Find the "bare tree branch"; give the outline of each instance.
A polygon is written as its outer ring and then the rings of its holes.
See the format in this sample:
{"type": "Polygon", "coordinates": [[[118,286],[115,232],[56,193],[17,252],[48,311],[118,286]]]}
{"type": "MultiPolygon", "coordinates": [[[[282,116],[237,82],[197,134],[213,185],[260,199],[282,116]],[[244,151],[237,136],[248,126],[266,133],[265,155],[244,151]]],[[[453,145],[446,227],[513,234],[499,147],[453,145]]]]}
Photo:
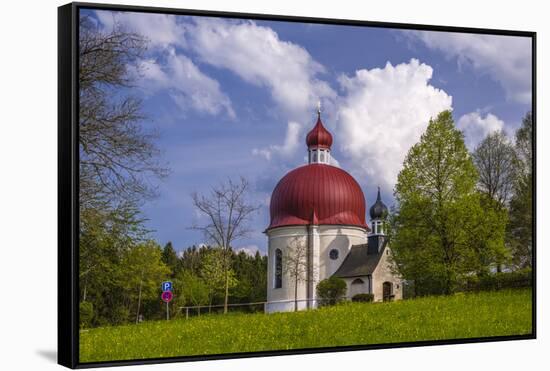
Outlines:
{"type": "Polygon", "coordinates": [[[111,31],[104,31],[89,17],[83,16],[80,21],[79,56],[79,110],[80,178],[80,203],[84,208],[101,203],[140,202],[156,194],[153,180],[167,175],[167,171],[158,160],[160,152],[154,143],[158,135],[153,131],[144,130],[142,123],[145,118],[141,111],[142,105],[140,100],[128,94],[126,89],[133,86],[134,81],[139,77],[139,64],[147,45],[147,40],[141,35],[126,31],[116,22],[111,31]]]}
{"type": "Polygon", "coordinates": [[[246,225],[251,215],[259,209],[259,206],[248,203],[246,199],[246,195],[249,189],[249,184],[245,178],[241,177],[238,183],[231,180],[212,188],[209,195],[203,195],[196,193],[191,194],[194,207],[202,214],[207,217],[208,221],[202,224],[195,224],[190,228],[202,232],[207,240],[214,243],[222,249],[224,261],[224,268],[226,277],[225,284],[225,290],[224,313],[227,313],[227,307],[230,264],[230,250],[233,241],[245,237],[249,234],[250,230],[246,225]]]}
{"type": "Polygon", "coordinates": [[[518,168],[518,160],[513,146],[502,132],[496,132],[488,135],[475,150],[473,155],[473,159],[479,173],[479,177],[478,188],[492,199],[496,200],[501,207],[506,207],[512,195],[518,168]]]}

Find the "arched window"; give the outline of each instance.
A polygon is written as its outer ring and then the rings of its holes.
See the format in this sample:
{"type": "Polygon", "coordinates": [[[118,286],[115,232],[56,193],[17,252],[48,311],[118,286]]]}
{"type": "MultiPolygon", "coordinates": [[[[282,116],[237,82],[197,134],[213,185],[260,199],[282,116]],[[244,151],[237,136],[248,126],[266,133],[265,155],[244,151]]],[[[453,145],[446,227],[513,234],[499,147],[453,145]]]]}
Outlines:
{"type": "Polygon", "coordinates": [[[352,285],[357,284],[362,284],[365,282],[362,279],[358,278],[351,282],[352,285]]]}
{"type": "Polygon", "coordinates": [[[322,164],[325,160],[325,156],[324,151],[320,151],[320,161],[322,164]]]}
{"type": "Polygon", "coordinates": [[[275,277],[274,288],[281,288],[282,286],[282,252],[280,249],[276,249],[275,254],[275,277]]]}

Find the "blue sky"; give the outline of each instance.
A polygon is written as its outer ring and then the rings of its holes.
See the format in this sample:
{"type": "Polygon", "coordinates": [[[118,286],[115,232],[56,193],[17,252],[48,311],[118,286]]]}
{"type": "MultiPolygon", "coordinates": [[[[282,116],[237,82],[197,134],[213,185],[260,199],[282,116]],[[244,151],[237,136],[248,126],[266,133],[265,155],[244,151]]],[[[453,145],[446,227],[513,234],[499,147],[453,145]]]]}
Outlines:
{"type": "Polygon", "coordinates": [[[382,188],[383,198],[391,205],[394,184],[407,150],[419,139],[430,117],[445,109],[452,109],[457,126],[464,132],[467,145],[472,149],[487,133],[502,129],[511,136],[531,106],[531,39],[517,37],[395,30],[378,28],[207,18],[126,12],[122,13],[84,11],[108,30],[116,22],[149,38],[149,47],[144,59],[138,62],[141,73],[133,93],[143,99],[145,112],[150,119],[143,124],[160,132],[158,145],[171,172],[170,176],[159,184],[159,198],[144,204],[144,213],[155,238],[162,244],[172,241],[177,250],[206,242],[201,234],[188,229],[195,222],[202,222],[198,213],[193,209],[190,196],[193,191],[203,192],[229,178],[246,177],[252,185],[248,200],[262,206],[250,225],[254,231],[248,238],[236,242],[235,247],[264,253],[267,240],[262,232],[269,223],[269,197],[278,180],[289,170],[305,163],[305,135],[315,122],[316,101],[321,100],[325,126],[332,132],[334,139],[332,151],[336,164],[352,174],[362,187],[368,206],[375,200],[377,185],[382,188]]]}

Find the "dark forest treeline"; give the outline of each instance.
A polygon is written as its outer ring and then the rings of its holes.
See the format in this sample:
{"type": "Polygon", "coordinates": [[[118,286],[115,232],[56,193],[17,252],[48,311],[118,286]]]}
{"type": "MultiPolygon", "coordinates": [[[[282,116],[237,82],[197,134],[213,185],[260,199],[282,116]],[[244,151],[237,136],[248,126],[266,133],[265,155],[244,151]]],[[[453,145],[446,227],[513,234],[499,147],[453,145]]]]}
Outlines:
{"type": "MultiPolygon", "coordinates": [[[[171,317],[176,317],[181,314],[180,306],[212,305],[223,305],[224,297],[222,272],[216,269],[216,260],[211,258],[219,249],[208,246],[186,248],[179,257],[170,242],[163,248],[150,240],[115,253],[116,249],[106,249],[101,252],[101,268],[94,274],[87,275],[81,282],[81,327],[91,327],[118,324],[166,318],[166,307],[160,298],[162,281],[167,280],[173,281],[174,300],[170,304],[171,317]]],[[[266,300],[267,257],[261,256],[259,252],[252,256],[242,251],[237,253],[231,250],[231,281],[229,296],[229,303],[246,303],[266,300]]],[[[242,310],[250,310],[255,308],[245,308],[242,310]]]]}

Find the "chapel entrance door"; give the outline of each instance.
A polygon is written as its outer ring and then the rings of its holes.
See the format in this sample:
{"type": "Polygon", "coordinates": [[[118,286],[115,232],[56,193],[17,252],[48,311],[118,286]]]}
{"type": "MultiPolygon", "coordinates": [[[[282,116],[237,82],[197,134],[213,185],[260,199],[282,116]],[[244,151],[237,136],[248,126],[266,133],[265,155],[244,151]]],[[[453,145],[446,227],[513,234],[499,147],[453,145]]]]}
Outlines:
{"type": "Polygon", "coordinates": [[[384,282],[383,285],[383,301],[389,301],[393,300],[394,295],[393,294],[393,284],[390,282],[384,282]]]}

